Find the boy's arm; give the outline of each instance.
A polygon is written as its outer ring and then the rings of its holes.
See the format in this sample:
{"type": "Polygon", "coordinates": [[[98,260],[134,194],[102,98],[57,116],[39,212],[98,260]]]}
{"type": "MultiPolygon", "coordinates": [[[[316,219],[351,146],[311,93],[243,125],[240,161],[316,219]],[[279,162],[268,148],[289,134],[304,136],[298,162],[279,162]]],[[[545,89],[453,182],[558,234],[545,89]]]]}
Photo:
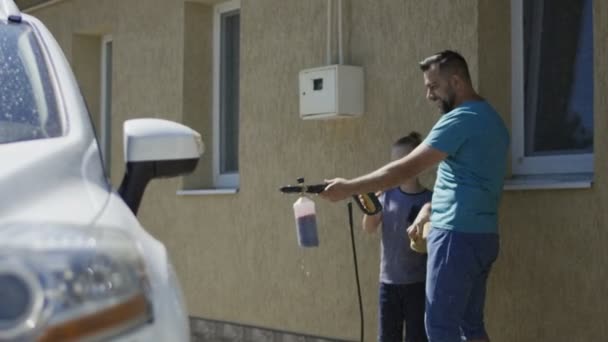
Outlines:
{"type": "Polygon", "coordinates": [[[364,231],[371,234],[376,232],[380,223],[381,223],[382,218],[382,214],[380,211],[380,213],[373,215],[364,215],[362,221],[362,226],[364,231]]]}
{"type": "MultiPolygon", "coordinates": [[[[377,230],[382,220],[382,213],[380,210],[380,212],[374,215],[363,215],[362,224],[363,230],[368,233],[375,233],[377,230]]],[[[381,192],[376,192],[376,196],[382,201],[381,192]]]]}

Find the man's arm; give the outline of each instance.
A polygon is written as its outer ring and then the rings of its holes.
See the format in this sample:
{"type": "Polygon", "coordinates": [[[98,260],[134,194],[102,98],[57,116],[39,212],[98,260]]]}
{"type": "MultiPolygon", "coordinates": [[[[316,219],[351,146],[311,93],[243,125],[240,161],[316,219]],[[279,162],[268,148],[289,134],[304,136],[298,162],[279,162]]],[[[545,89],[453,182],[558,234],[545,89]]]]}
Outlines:
{"type": "Polygon", "coordinates": [[[390,163],[366,175],[350,180],[339,178],[327,180],[328,185],[320,196],[331,201],[338,201],[346,198],[352,195],[373,192],[380,190],[384,190],[395,187],[402,183],[406,180],[416,176],[425,170],[434,166],[447,157],[446,153],[422,143],[419,146],[406,156],[390,163]]]}

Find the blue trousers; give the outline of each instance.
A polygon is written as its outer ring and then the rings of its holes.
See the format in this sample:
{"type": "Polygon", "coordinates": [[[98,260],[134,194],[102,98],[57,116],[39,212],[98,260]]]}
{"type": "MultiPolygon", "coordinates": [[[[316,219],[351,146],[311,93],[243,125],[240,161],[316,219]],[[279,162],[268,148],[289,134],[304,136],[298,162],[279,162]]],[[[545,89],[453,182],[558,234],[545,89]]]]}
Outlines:
{"type": "Polygon", "coordinates": [[[460,342],[464,340],[481,339],[488,338],[484,323],[484,317],[483,313],[485,302],[487,279],[492,266],[498,255],[499,247],[499,239],[497,234],[484,234],[464,233],[441,229],[433,228],[429,234],[427,241],[428,247],[426,294],[426,317],[425,321],[428,338],[432,342],[460,342]]]}

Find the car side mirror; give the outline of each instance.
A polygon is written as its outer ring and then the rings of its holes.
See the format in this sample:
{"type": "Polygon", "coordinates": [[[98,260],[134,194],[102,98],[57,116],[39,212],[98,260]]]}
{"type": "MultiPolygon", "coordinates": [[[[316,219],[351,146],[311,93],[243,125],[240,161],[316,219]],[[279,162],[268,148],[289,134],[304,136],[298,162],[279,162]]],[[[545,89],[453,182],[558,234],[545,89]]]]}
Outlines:
{"type": "Polygon", "coordinates": [[[138,209],[146,187],[150,180],[156,178],[170,178],[191,173],[195,168],[204,149],[200,134],[186,126],[168,120],[145,118],[147,119],[135,119],[124,121],[124,154],[126,165],[125,173],[118,192],[135,215],[138,209]]]}

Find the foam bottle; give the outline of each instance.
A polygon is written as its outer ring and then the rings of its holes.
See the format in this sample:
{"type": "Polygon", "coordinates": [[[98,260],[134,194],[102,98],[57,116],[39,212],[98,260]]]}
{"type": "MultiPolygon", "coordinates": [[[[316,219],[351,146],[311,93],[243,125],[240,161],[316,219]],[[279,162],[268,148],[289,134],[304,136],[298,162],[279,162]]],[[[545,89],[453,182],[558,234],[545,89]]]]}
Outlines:
{"type": "Polygon", "coordinates": [[[298,242],[301,247],[317,247],[319,244],[317,229],[315,206],[314,202],[305,196],[301,196],[293,205],[297,232],[298,242]]]}

